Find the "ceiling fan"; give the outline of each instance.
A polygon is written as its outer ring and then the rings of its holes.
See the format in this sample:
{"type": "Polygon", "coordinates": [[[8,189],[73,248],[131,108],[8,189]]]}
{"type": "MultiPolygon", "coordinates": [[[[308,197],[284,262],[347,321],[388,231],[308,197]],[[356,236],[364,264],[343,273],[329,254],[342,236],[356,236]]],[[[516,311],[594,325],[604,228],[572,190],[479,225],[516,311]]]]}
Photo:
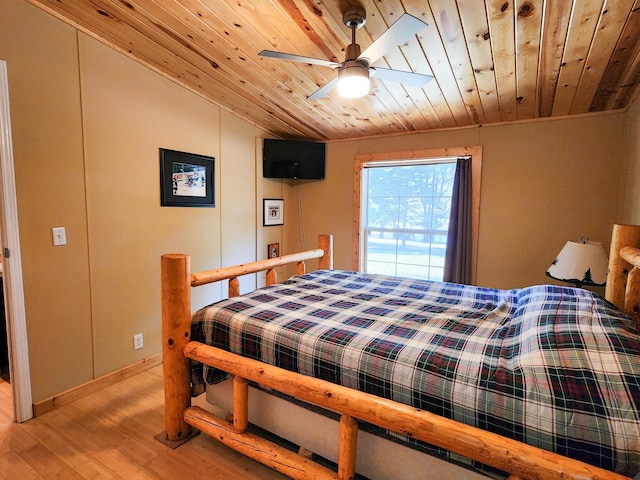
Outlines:
{"type": "Polygon", "coordinates": [[[314,99],[322,98],[337,86],[339,95],[346,98],[358,98],[368,94],[370,87],[370,76],[375,76],[379,79],[392,81],[421,88],[434,78],[430,75],[370,66],[393,48],[405,42],[428,25],[412,15],[405,13],[362,53],[360,45],[356,43],[356,30],[362,27],[366,21],[366,13],[364,8],[360,6],[349,6],[343,12],[342,19],[345,25],[351,29],[352,37],[352,43],[347,46],[346,57],[343,63],[275,51],[265,50],[259,51],[259,56],[330,67],[338,71],[338,76],[324,85],[307,98],[314,99]]]}

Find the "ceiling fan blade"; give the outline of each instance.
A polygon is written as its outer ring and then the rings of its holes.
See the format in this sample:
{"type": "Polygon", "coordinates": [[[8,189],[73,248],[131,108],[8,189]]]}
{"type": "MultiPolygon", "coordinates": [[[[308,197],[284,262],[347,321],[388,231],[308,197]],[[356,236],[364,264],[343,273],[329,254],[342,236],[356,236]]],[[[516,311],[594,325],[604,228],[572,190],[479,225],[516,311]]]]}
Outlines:
{"type": "Polygon", "coordinates": [[[423,74],[405,71],[395,70],[377,67],[370,67],[370,74],[383,80],[392,81],[420,88],[424,87],[427,83],[433,79],[434,77],[430,75],[423,74]]]}
{"type": "Polygon", "coordinates": [[[263,57],[286,60],[296,62],[319,65],[334,68],[341,66],[341,64],[327,60],[323,59],[317,59],[312,57],[308,57],[280,52],[267,50],[263,50],[257,54],[263,57]]]}
{"type": "Polygon", "coordinates": [[[336,77],[324,85],[319,89],[312,94],[307,97],[310,100],[317,99],[321,98],[325,96],[332,90],[336,87],[338,82],[338,78],[336,77]]]}
{"type": "Polygon", "coordinates": [[[428,25],[425,22],[407,13],[405,13],[394,23],[357,58],[366,58],[372,64],[394,48],[404,43],[428,25]]]}

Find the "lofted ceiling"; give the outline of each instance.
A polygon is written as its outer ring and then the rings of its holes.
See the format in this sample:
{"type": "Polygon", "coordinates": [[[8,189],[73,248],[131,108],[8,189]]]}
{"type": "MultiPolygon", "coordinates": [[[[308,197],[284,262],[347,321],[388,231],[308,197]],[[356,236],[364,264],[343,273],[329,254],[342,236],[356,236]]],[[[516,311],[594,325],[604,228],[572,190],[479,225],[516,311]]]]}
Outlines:
{"type": "Polygon", "coordinates": [[[638,94],[640,82],[640,0],[258,0],[29,0],[35,4],[218,105],[278,137],[326,140],[389,135],[398,133],[581,114],[625,108],[638,94]],[[335,90],[321,99],[309,100],[308,96],[336,76],[337,71],[325,66],[258,57],[263,48],[342,63],[352,34],[342,21],[342,10],[348,5],[361,5],[367,10],[366,24],[355,33],[363,51],[406,11],[428,25],[402,45],[393,48],[373,65],[435,76],[423,89],[373,78],[371,92],[361,99],[341,99],[335,90]]]}

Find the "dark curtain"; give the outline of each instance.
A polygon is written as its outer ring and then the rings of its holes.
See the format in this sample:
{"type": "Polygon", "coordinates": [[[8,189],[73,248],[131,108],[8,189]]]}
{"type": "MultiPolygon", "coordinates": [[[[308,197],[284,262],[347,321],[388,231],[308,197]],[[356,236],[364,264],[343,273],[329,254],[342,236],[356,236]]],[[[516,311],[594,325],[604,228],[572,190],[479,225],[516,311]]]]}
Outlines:
{"type": "Polygon", "coordinates": [[[444,269],[443,281],[466,284],[471,284],[472,218],[472,183],[471,158],[466,157],[457,159],[456,171],[454,179],[451,210],[444,269]]]}

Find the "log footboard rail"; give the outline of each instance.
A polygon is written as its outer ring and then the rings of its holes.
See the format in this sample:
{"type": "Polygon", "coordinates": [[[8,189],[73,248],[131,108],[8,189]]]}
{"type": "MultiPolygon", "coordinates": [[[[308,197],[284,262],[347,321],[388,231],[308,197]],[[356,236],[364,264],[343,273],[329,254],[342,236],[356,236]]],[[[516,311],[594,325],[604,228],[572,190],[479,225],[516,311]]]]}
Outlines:
{"type": "MultiPolygon", "coordinates": [[[[356,466],[356,452],[359,420],[439,446],[509,473],[510,480],[529,479],[622,480],[628,478],[615,473],[396,402],[269,365],[190,340],[190,287],[229,278],[229,296],[239,294],[237,276],[267,270],[267,284],[276,283],[275,268],[288,263],[297,263],[297,274],[305,273],[304,260],[319,258],[320,269],[332,268],[332,237],[320,236],[319,240],[321,248],[287,256],[191,275],[188,256],[174,254],[162,256],[162,323],[165,394],[165,431],[155,438],[178,444],[189,438],[196,429],[209,435],[230,447],[294,479],[331,479],[346,480],[354,478],[356,466]],[[337,473],[248,431],[248,385],[250,381],[340,414],[338,467],[337,473]],[[191,407],[190,372],[190,359],[215,367],[233,375],[233,422],[227,422],[199,407],[191,407]]],[[[640,250],[633,253],[640,259],[640,250]]]]}

